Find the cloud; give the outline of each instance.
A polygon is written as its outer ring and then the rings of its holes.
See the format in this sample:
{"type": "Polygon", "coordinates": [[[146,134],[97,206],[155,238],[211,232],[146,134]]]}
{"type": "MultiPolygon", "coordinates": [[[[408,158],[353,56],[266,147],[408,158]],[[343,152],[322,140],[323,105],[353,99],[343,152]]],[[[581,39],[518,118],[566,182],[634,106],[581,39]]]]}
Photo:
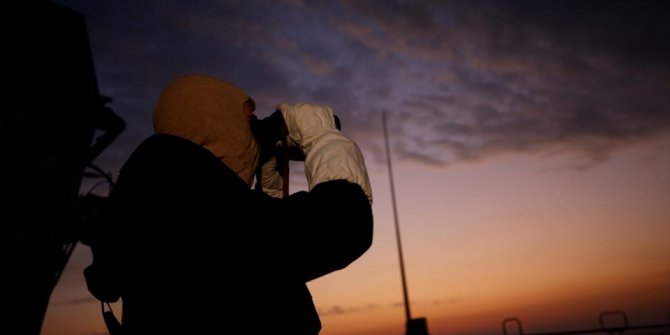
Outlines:
{"type": "Polygon", "coordinates": [[[339,315],[364,311],[368,311],[377,309],[381,308],[378,304],[369,304],[365,306],[349,307],[345,307],[338,305],[336,305],[324,308],[318,308],[318,314],[321,316],[326,316],[339,315]]]}
{"type": "Polygon", "coordinates": [[[74,305],[85,304],[93,302],[100,302],[94,297],[79,297],[81,298],[77,298],[65,300],[54,302],[55,305],[74,305]]]}
{"type": "MultiPolygon", "coordinates": [[[[427,62],[406,63],[412,68],[398,71],[391,77],[415,78],[394,101],[395,106],[388,107],[395,149],[402,159],[438,166],[460,161],[472,161],[507,153],[549,154],[553,153],[572,154],[586,166],[607,159],[612,152],[631,143],[667,133],[670,128],[670,98],[663,92],[670,84],[670,66],[660,60],[669,58],[670,25],[659,14],[659,2],[646,2],[640,5],[629,2],[504,2],[477,1],[452,4],[441,16],[451,18],[449,29],[443,30],[443,39],[450,41],[452,53],[444,53],[443,65],[427,62]]],[[[364,11],[380,21],[387,17],[379,11],[364,11]]],[[[423,27],[427,37],[439,35],[430,28],[423,27]]],[[[399,29],[389,29],[396,36],[404,33],[399,29]]],[[[413,59],[423,59],[418,50],[413,59]]],[[[407,36],[416,36],[410,29],[407,36]]],[[[398,84],[402,80],[387,80],[398,84]]]]}
{"type": "Polygon", "coordinates": [[[101,92],[113,98],[112,108],[128,122],[127,130],[100,158],[101,165],[116,166],[151,131],[151,112],[162,87],[175,76],[188,72],[204,72],[236,83],[256,98],[259,117],[271,113],[277,103],[309,101],[331,105],[342,120],[343,130],[380,164],[384,161],[381,111],[387,112],[394,154],[402,160],[440,167],[512,153],[543,155],[572,155],[582,167],[605,160],[620,148],[670,131],[670,96],[665,92],[670,85],[670,24],[664,17],[669,4],[659,1],[474,1],[453,2],[361,1],[324,2],[256,1],[189,2],[163,1],[160,5],[127,1],[107,3],[65,0],[59,2],[85,13],[101,92]]]}
{"type": "MultiPolygon", "coordinates": [[[[327,316],[340,315],[359,312],[383,309],[386,308],[404,308],[405,304],[402,302],[395,302],[382,305],[373,303],[363,306],[345,306],[335,305],[318,309],[319,316],[327,316]]],[[[434,305],[449,304],[454,304],[460,302],[454,298],[437,298],[430,301],[412,301],[410,305],[423,304],[430,304],[434,305]]]]}

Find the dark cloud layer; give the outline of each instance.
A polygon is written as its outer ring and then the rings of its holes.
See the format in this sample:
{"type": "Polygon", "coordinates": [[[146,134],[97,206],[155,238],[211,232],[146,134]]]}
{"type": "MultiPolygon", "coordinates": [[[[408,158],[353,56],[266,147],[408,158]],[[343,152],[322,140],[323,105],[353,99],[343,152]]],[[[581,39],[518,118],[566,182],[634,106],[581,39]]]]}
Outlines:
{"type": "Polygon", "coordinates": [[[570,153],[586,165],[606,159],[614,150],[670,131],[670,62],[670,24],[666,17],[669,5],[663,1],[324,1],[223,1],[99,2],[63,0],[57,2],[83,13],[86,17],[101,90],[114,99],[113,108],[130,124],[123,135],[100,159],[113,170],[141,139],[151,133],[151,110],[163,86],[173,77],[190,72],[204,72],[236,83],[257,98],[260,116],[268,115],[279,102],[315,101],[332,105],[343,121],[344,129],[372,157],[383,157],[381,111],[387,112],[395,153],[404,159],[437,166],[509,153],[551,154],[570,153]]]}

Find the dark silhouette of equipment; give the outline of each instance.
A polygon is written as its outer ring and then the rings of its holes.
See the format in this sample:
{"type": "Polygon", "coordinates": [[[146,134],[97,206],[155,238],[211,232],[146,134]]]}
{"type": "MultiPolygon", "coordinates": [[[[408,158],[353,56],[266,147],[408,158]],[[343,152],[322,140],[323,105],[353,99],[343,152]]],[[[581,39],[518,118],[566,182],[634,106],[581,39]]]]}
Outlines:
{"type": "Polygon", "coordinates": [[[29,1],[12,12],[18,23],[3,47],[10,70],[5,87],[10,87],[0,119],[0,174],[2,198],[2,227],[9,230],[5,253],[8,257],[3,274],[7,281],[8,299],[4,300],[9,313],[2,327],[14,334],[39,335],[51,294],[77,243],[85,239],[85,225],[91,223],[96,209],[105,198],[99,196],[78,194],[83,178],[90,176],[104,177],[106,182],[113,183],[112,178],[91,163],[125,129],[125,122],[106,105],[112,100],[99,94],[85,20],[82,14],[68,8],[44,1],[29,1]]]}

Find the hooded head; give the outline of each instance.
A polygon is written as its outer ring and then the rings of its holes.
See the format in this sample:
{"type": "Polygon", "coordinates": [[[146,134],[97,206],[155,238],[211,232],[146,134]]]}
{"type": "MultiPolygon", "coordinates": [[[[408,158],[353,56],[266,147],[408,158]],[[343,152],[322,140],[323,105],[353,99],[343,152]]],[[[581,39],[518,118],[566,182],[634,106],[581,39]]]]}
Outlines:
{"type": "Polygon", "coordinates": [[[239,175],[247,184],[251,184],[258,159],[259,150],[251,129],[250,122],[253,117],[254,102],[244,91],[232,84],[210,76],[195,74],[181,76],[169,83],[162,93],[155,108],[153,116],[154,129],[156,133],[174,135],[191,141],[209,150],[225,164],[239,175]]]}

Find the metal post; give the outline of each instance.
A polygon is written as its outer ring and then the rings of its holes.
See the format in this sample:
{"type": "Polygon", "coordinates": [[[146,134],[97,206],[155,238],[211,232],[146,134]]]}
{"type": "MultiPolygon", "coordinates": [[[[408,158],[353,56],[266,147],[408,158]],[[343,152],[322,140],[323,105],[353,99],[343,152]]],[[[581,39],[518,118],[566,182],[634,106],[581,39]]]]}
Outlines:
{"type": "Polygon", "coordinates": [[[403,293],[406,318],[407,322],[411,321],[411,316],[408,295],[406,280],[400,234],[397,211],[392,168],[387,127],[385,113],[382,111],[382,116],[386,151],[387,157],[387,162],[389,173],[390,188],[392,200],[393,213],[394,217],[396,236],[399,256],[399,260],[401,273],[403,293]]]}
{"type": "Polygon", "coordinates": [[[390,149],[385,113],[382,111],[382,116],[386,151],[389,174],[390,187],[394,219],[400,266],[403,292],[405,310],[406,320],[406,335],[428,335],[427,322],[425,318],[420,318],[412,319],[410,309],[404,264],[399,225],[398,218],[397,209],[391,160],[390,149]]]}

